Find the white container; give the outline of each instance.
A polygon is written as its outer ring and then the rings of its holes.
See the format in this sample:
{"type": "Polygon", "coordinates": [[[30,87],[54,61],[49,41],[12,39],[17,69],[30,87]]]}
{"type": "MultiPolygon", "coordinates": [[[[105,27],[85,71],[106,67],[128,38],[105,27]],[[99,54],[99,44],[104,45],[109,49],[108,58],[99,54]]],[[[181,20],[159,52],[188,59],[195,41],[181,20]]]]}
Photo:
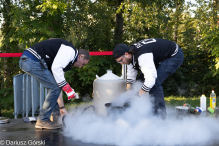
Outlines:
{"type": "Polygon", "coordinates": [[[105,105],[107,103],[109,103],[115,100],[120,94],[125,92],[126,90],[126,81],[123,79],[112,73],[112,70],[107,70],[107,73],[104,75],[100,77],[97,76],[97,79],[94,80],[93,85],[93,101],[96,113],[99,115],[103,116],[107,116],[107,113],[105,105]]]}
{"type": "Polygon", "coordinates": [[[202,96],[200,98],[200,107],[202,111],[206,111],[206,97],[203,93],[202,96]]]}

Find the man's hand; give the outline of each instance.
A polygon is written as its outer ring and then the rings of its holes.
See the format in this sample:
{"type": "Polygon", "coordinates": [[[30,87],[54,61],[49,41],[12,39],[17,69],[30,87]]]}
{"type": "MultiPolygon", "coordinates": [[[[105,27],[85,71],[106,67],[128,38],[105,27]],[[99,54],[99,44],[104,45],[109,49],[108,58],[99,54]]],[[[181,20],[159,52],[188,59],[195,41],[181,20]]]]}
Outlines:
{"type": "Polygon", "coordinates": [[[60,109],[60,113],[62,116],[68,114],[67,110],[64,108],[62,109],[60,109]]]}
{"type": "Polygon", "coordinates": [[[146,91],[145,93],[145,91],[141,89],[139,92],[139,96],[141,96],[147,93],[146,91]]]}
{"type": "Polygon", "coordinates": [[[127,84],[126,91],[127,89],[127,91],[131,89],[130,86],[131,88],[131,84],[127,84]]]}
{"type": "Polygon", "coordinates": [[[63,90],[63,92],[64,90],[67,95],[68,97],[68,100],[70,100],[75,97],[75,93],[73,89],[72,89],[68,83],[62,88],[63,90]]]}

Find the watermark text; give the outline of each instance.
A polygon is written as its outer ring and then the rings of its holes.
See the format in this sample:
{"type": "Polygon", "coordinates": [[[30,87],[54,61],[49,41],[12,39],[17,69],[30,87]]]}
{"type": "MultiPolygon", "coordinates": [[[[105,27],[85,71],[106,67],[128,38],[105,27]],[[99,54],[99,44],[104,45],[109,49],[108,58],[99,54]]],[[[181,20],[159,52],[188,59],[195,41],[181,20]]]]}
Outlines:
{"type": "Polygon", "coordinates": [[[24,145],[22,146],[29,145],[33,145],[34,146],[34,145],[38,146],[45,145],[45,140],[0,140],[0,146],[3,145],[7,145],[5,146],[9,145],[7,146],[14,145],[22,145],[20,146],[24,145]]]}

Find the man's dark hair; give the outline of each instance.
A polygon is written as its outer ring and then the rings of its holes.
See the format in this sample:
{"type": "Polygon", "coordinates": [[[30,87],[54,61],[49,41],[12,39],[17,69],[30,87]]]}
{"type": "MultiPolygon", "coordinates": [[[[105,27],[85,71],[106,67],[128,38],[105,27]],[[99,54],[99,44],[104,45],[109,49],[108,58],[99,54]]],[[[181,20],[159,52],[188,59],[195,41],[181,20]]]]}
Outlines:
{"type": "Polygon", "coordinates": [[[134,46],[130,46],[130,48],[128,52],[128,54],[134,55],[134,46]]]}
{"type": "Polygon", "coordinates": [[[119,44],[117,45],[116,45],[113,51],[113,55],[114,59],[116,59],[120,57],[126,53],[124,52],[129,52],[130,49],[127,45],[123,44],[119,44]]]}
{"type": "Polygon", "coordinates": [[[84,54],[84,59],[86,60],[90,60],[90,56],[89,51],[88,51],[84,49],[78,49],[79,53],[77,54],[80,55],[84,54]]]}

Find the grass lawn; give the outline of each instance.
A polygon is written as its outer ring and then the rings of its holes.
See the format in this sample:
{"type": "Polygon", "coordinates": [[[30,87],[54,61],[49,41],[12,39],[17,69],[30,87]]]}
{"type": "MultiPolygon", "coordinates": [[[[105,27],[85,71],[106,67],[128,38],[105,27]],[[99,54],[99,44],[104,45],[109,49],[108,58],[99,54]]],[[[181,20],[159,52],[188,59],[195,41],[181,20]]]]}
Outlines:
{"type": "MultiPolygon", "coordinates": [[[[179,106],[183,106],[184,103],[188,103],[189,104],[193,107],[197,107],[196,106],[200,107],[200,97],[194,97],[188,98],[176,96],[168,96],[170,97],[165,97],[165,102],[167,106],[174,106],[172,107],[179,106]]],[[[9,109],[11,110],[2,110],[2,117],[7,117],[13,119],[14,119],[13,111],[14,113],[13,109],[9,109]]],[[[207,98],[207,106],[205,107],[209,107],[211,105],[209,104],[210,98],[207,98]]],[[[219,99],[217,99],[216,102],[216,106],[219,107],[219,99]]],[[[73,106],[71,105],[66,105],[66,109],[69,109],[70,106],[73,106]]],[[[19,115],[18,118],[20,118],[23,116],[19,115]]]]}
{"type": "MultiPolygon", "coordinates": [[[[3,109],[5,110],[1,110],[1,117],[7,117],[11,119],[14,119],[14,114],[13,116],[14,109],[7,110],[3,109]]],[[[19,115],[19,119],[20,118],[23,116],[19,115]]]]}

